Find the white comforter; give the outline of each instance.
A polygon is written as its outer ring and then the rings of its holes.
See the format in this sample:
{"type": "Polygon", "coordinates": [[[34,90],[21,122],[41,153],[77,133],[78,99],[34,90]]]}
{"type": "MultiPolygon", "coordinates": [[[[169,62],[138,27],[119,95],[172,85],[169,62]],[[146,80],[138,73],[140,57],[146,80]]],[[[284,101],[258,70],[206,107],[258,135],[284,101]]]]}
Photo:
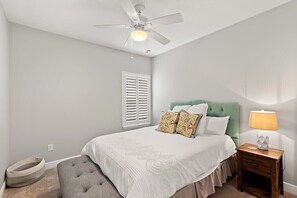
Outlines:
{"type": "Polygon", "coordinates": [[[156,126],[125,132],[102,136],[93,139],[85,145],[82,151],[82,155],[88,155],[93,161],[99,165],[103,172],[113,183],[119,192],[123,197],[134,198],[167,198],[173,195],[176,191],[189,184],[199,180],[205,173],[214,168],[222,161],[226,159],[235,153],[235,145],[229,136],[225,135],[199,136],[194,139],[181,136],[177,134],[168,134],[155,131],[156,126]]]}

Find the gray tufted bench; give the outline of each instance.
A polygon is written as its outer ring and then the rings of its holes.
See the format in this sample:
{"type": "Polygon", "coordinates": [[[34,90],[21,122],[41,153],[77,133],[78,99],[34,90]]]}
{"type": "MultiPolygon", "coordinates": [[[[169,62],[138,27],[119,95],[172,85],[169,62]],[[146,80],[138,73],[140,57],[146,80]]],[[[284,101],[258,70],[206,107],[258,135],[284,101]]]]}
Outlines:
{"type": "Polygon", "coordinates": [[[62,162],[58,164],[58,172],[61,189],[62,197],[65,198],[121,198],[121,196],[113,185],[107,177],[103,174],[101,170],[96,164],[92,162],[88,156],[82,156],[76,158],[70,159],[62,162]]]}

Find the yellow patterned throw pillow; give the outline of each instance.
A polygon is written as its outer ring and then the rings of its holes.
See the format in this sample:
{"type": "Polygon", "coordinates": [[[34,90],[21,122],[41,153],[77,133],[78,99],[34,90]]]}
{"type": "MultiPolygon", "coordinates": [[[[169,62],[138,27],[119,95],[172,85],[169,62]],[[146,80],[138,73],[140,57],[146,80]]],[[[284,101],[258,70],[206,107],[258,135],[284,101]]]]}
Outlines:
{"type": "Polygon", "coordinates": [[[195,136],[196,129],[200,120],[201,119],[203,115],[201,114],[191,114],[185,111],[181,111],[179,118],[178,124],[177,125],[176,132],[182,135],[187,137],[194,138],[195,136]]]}
{"type": "Polygon", "coordinates": [[[171,133],[175,132],[177,123],[179,117],[179,113],[175,112],[163,112],[162,115],[161,122],[160,120],[159,126],[157,130],[162,132],[171,133]]]}

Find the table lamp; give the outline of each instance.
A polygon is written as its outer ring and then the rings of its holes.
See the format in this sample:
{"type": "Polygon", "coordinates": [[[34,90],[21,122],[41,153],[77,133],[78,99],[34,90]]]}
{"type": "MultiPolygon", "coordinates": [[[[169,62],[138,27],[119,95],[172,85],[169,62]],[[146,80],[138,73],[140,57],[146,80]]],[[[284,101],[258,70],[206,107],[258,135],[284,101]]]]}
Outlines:
{"type": "MultiPolygon", "coordinates": [[[[276,112],[268,111],[260,110],[262,111],[251,111],[250,114],[249,123],[249,127],[252,128],[260,130],[265,130],[276,131],[278,128],[277,116],[276,112]]],[[[265,137],[264,134],[258,131],[257,139],[257,143],[258,149],[263,150],[268,150],[269,141],[269,137],[266,135],[265,137]]]]}

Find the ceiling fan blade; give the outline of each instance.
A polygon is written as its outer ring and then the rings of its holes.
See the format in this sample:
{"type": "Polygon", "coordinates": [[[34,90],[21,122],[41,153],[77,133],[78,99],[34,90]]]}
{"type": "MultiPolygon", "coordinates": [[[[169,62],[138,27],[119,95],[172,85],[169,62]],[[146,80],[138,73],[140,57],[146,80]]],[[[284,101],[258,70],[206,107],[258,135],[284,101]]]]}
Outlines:
{"type": "Polygon", "coordinates": [[[168,25],[178,23],[184,22],[183,17],[181,13],[175,13],[177,14],[173,14],[157,18],[150,20],[149,23],[151,23],[153,27],[155,27],[163,25],[168,25]]]}
{"type": "Polygon", "coordinates": [[[120,0],[122,6],[124,10],[129,17],[131,21],[135,23],[139,23],[140,21],[139,16],[134,7],[131,1],[129,0],[120,0]]]}
{"type": "Polygon", "coordinates": [[[104,24],[102,25],[94,25],[94,27],[99,28],[125,28],[129,29],[133,28],[129,25],[121,24],[104,24]]]}
{"type": "Polygon", "coordinates": [[[153,38],[157,41],[164,45],[168,44],[168,43],[171,41],[159,33],[153,30],[150,30],[150,34],[152,37],[153,38]]]}

